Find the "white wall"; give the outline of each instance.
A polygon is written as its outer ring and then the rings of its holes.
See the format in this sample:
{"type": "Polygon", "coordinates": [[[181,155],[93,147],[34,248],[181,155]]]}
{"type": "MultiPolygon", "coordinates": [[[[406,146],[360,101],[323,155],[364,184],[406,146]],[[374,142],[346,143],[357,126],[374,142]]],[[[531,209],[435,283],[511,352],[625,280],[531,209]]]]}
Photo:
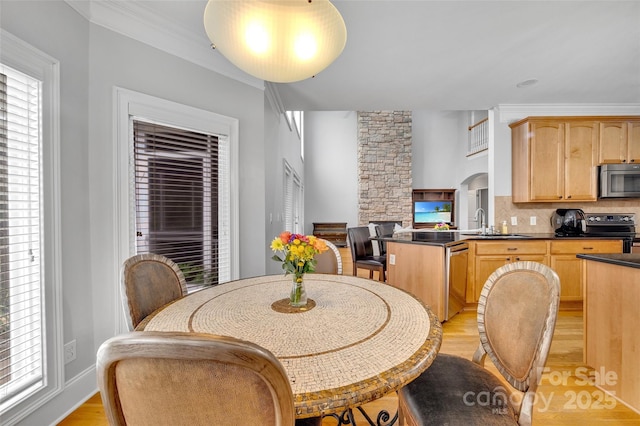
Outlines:
{"type": "Polygon", "coordinates": [[[487,172],[487,161],[486,154],[480,154],[470,157],[466,157],[469,119],[469,111],[413,111],[413,188],[454,188],[459,189],[462,182],[469,177],[479,173],[487,172]]]}
{"type": "Polygon", "coordinates": [[[265,172],[266,191],[265,208],[265,215],[259,220],[265,219],[266,241],[265,249],[266,269],[266,274],[277,274],[282,273],[281,264],[271,260],[273,253],[268,246],[273,239],[285,230],[284,211],[284,158],[300,178],[307,190],[305,180],[305,166],[301,157],[301,143],[296,130],[289,127],[284,115],[274,111],[270,103],[265,100],[264,130],[265,158],[266,165],[265,172]]]}
{"type": "MultiPolygon", "coordinates": [[[[88,135],[88,120],[89,100],[87,88],[89,79],[88,71],[89,24],[74,11],[64,3],[47,1],[13,2],[3,1],[0,5],[0,26],[17,37],[56,59],[60,62],[60,118],[61,250],[63,317],[62,331],[64,342],[76,339],[77,349],[77,359],[65,366],[64,378],[67,383],[95,364],[95,350],[93,337],[92,294],[90,235],[89,198],[88,135]]],[[[77,402],[62,395],[40,409],[41,416],[33,415],[30,424],[46,424],[52,422],[61,410],[77,402]]]]}
{"type": "Polygon", "coordinates": [[[116,166],[114,162],[113,103],[113,87],[120,87],[231,117],[239,119],[239,142],[240,172],[239,176],[240,248],[240,276],[245,277],[264,274],[266,261],[264,254],[265,240],[264,218],[265,204],[265,150],[263,133],[264,123],[264,108],[262,91],[227,78],[98,26],[92,26],[90,37],[90,131],[89,138],[90,190],[92,229],[91,240],[92,246],[94,299],[95,305],[94,317],[97,322],[95,340],[96,346],[115,333],[114,324],[106,320],[118,313],[120,301],[114,297],[113,288],[118,282],[118,269],[123,259],[114,259],[115,211],[113,204],[116,189],[114,183],[116,166]]]}
{"type": "Polygon", "coordinates": [[[20,2],[2,1],[1,27],[60,61],[61,77],[61,128],[62,260],[64,341],[77,340],[77,359],[65,367],[65,390],[24,420],[23,424],[36,425],[53,424],[87,397],[96,389],[94,365],[97,346],[116,333],[117,318],[122,313],[116,290],[119,283],[119,266],[115,246],[116,227],[115,184],[113,94],[116,86],[239,119],[240,192],[240,276],[245,277],[264,274],[267,260],[265,256],[266,238],[265,220],[266,176],[273,174],[265,160],[264,91],[227,78],[208,70],[89,23],[62,0],[20,2]]]}
{"type": "MultiPolygon", "coordinates": [[[[321,112],[305,112],[305,136],[306,140],[305,169],[306,193],[305,198],[306,232],[312,232],[314,222],[347,222],[349,226],[357,226],[358,215],[357,132],[357,113],[341,111],[321,112]]],[[[466,158],[469,113],[464,111],[412,111],[412,170],[413,188],[461,188],[461,183],[471,176],[488,171],[486,153],[466,158]]],[[[466,209],[457,209],[458,222],[463,212],[466,216],[466,209]]],[[[461,207],[460,193],[457,206],[461,207]]]]}
{"type": "Polygon", "coordinates": [[[325,112],[315,111],[305,113],[305,233],[313,232],[313,222],[347,222],[348,227],[358,226],[358,184],[357,161],[357,113],[350,111],[337,111],[325,112]]]}

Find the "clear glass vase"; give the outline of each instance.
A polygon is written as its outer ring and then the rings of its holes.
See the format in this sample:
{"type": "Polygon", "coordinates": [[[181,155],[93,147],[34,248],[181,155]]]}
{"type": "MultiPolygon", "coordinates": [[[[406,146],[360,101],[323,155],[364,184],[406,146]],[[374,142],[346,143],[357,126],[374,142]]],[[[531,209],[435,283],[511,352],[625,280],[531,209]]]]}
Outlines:
{"type": "Polygon", "coordinates": [[[294,274],[293,278],[292,287],[290,295],[290,300],[289,304],[293,307],[302,307],[307,305],[307,297],[305,288],[304,283],[304,274],[296,275],[294,274]]]}

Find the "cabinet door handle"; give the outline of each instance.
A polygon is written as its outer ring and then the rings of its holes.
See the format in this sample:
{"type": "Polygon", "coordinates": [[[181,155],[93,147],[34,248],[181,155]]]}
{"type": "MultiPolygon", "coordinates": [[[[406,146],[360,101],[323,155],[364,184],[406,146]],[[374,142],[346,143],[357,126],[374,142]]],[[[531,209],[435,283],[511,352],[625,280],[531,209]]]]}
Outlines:
{"type": "Polygon", "coordinates": [[[568,194],[567,199],[569,199],[573,196],[569,195],[568,194]]]}
{"type": "Polygon", "coordinates": [[[627,161],[624,159],[622,159],[622,163],[625,163],[627,161]]]}
{"type": "Polygon", "coordinates": [[[592,250],[595,248],[591,247],[583,247],[584,250],[592,250]]]}
{"type": "Polygon", "coordinates": [[[517,251],[517,248],[515,247],[509,247],[508,246],[507,251],[517,251]]]}
{"type": "Polygon", "coordinates": [[[515,260],[518,261],[521,259],[518,257],[516,257],[515,260]]]}
{"type": "Polygon", "coordinates": [[[560,194],[560,196],[558,196],[558,199],[562,199],[563,198],[560,194]]]}
{"type": "Polygon", "coordinates": [[[635,160],[633,159],[631,159],[630,162],[635,162],[635,160]]]}

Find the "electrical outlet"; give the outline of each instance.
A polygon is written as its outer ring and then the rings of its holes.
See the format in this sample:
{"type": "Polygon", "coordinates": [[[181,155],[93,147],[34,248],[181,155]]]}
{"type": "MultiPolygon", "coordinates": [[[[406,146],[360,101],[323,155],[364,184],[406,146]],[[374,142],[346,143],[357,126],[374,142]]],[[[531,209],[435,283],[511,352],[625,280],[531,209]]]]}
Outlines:
{"type": "Polygon", "coordinates": [[[72,361],[76,359],[76,340],[72,340],[64,345],[64,360],[65,364],[67,364],[72,361]]]}
{"type": "Polygon", "coordinates": [[[395,254],[390,254],[389,257],[389,261],[390,265],[395,265],[395,254]]]}
{"type": "Polygon", "coordinates": [[[517,224],[517,217],[515,216],[513,217],[511,217],[511,224],[512,226],[516,226],[517,224]]]}
{"type": "Polygon", "coordinates": [[[537,221],[537,217],[535,216],[531,216],[530,219],[530,225],[535,226],[537,221]]]}

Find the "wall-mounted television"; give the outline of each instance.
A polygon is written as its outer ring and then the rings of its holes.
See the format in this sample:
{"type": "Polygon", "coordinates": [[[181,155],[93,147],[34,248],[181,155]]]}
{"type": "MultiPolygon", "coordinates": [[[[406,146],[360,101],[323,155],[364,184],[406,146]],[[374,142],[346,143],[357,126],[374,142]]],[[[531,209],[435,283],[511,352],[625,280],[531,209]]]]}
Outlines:
{"type": "Polygon", "coordinates": [[[453,221],[452,213],[453,207],[453,201],[413,201],[413,220],[414,224],[421,224],[444,223],[451,224],[453,221]]]}

